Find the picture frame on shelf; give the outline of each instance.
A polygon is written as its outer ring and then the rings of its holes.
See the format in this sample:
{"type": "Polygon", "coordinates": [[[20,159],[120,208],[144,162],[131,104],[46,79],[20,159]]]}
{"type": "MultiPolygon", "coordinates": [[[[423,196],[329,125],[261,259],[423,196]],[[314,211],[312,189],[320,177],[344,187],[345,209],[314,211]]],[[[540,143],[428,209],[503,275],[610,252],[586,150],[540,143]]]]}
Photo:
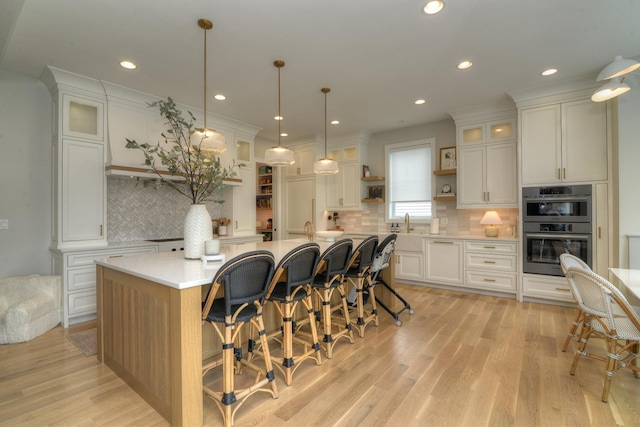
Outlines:
{"type": "Polygon", "coordinates": [[[456,150],[456,146],[446,147],[440,149],[440,170],[447,170],[456,169],[457,165],[456,150]]]}
{"type": "Polygon", "coordinates": [[[374,186],[368,186],[368,194],[367,198],[370,199],[380,199],[384,198],[385,190],[385,186],[383,185],[378,185],[374,186]]]}
{"type": "Polygon", "coordinates": [[[363,165],[362,168],[362,177],[368,177],[370,176],[370,172],[369,167],[368,165],[363,165]]]}

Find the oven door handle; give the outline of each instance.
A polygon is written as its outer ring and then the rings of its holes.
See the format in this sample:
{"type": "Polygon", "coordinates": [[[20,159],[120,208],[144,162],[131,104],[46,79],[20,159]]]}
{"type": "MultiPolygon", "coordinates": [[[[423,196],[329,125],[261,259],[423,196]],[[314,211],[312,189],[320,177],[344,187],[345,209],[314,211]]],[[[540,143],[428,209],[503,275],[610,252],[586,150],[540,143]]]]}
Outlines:
{"type": "Polygon", "coordinates": [[[524,201],[528,203],[531,202],[545,202],[543,203],[552,202],[563,202],[588,201],[588,198],[584,196],[564,196],[560,197],[524,197],[524,201]]]}
{"type": "Polygon", "coordinates": [[[554,239],[563,239],[584,240],[588,240],[590,236],[586,235],[561,234],[533,234],[525,233],[525,238],[531,238],[554,239]]]}

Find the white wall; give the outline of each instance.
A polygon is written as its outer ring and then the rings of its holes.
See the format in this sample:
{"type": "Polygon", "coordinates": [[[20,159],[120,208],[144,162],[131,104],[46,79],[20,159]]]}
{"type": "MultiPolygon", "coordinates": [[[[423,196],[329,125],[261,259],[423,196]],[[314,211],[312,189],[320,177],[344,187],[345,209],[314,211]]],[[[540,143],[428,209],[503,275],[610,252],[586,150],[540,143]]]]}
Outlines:
{"type": "Polygon", "coordinates": [[[637,187],[640,179],[640,84],[634,84],[633,78],[629,78],[627,82],[632,86],[632,90],[618,98],[618,149],[619,209],[619,264],[622,269],[628,267],[628,242],[627,235],[631,234],[640,235],[640,192],[637,187]]]}
{"type": "Polygon", "coordinates": [[[51,97],[45,86],[39,80],[0,69],[0,219],[9,219],[9,230],[0,230],[0,277],[30,274],[51,274],[51,257],[48,247],[51,237],[51,97]]]}

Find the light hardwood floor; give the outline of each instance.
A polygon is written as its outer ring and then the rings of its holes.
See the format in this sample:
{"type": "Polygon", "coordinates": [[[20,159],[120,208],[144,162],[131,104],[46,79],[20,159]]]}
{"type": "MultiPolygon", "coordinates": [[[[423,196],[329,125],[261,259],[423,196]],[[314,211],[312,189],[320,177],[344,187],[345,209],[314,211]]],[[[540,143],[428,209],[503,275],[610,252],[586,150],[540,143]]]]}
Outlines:
{"type": "MultiPolygon", "coordinates": [[[[574,343],[566,354],[560,351],[575,309],[427,288],[399,285],[399,289],[415,310],[415,315],[402,314],[403,325],[398,328],[390,316],[381,310],[379,327],[368,325],[365,338],[356,337],[355,345],[344,341],[337,344],[333,358],[318,366],[308,359],[297,371],[292,386],[286,387],[277,373],[280,395],[277,401],[261,393],[251,397],[238,413],[235,426],[590,426],[640,426],[640,381],[624,370],[614,377],[608,404],[600,402],[605,365],[594,360],[581,360],[575,377],[569,375],[574,343]]],[[[169,424],[106,367],[98,363],[95,356],[86,357],[65,337],[68,333],[93,327],[94,321],[65,330],[59,327],[27,343],[0,346],[0,426],[164,426],[169,424]]],[[[207,426],[221,425],[221,419],[214,402],[204,399],[204,421],[207,426]]]]}

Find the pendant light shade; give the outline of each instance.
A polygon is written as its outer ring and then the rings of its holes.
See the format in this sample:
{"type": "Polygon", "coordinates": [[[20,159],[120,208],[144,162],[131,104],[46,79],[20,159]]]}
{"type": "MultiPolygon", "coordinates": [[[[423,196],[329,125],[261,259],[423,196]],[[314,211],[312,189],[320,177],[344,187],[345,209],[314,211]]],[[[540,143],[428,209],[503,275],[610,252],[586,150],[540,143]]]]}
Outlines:
{"type": "Polygon", "coordinates": [[[324,134],[325,144],[324,142],[325,150],[325,157],[319,160],[314,163],[314,173],[320,175],[330,175],[337,174],[339,171],[338,163],[335,160],[328,158],[327,153],[327,95],[330,91],[330,88],[322,88],[321,91],[324,95],[325,100],[324,105],[325,105],[324,118],[324,126],[325,130],[324,134]]]}
{"type": "Polygon", "coordinates": [[[276,118],[278,121],[278,145],[266,150],[264,158],[265,163],[271,166],[289,166],[295,163],[295,157],[293,151],[281,145],[280,141],[281,135],[281,124],[282,118],[280,108],[281,110],[281,105],[280,74],[280,69],[285,65],[284,61],[276,60],[273,65],[278,68],[278,114],[276,118]]]}
{"type": "Polygon", "coordinates": [[[620,78],[615,77],[608,82],[602,86],[592,95],[591,100],[595,102],[602,102],[616,97],[630,90],[630,87],[625,83],[621,82],[620,78]]]}
{"type": "Polygon", "coordinates": [[[633,71],[640,68],[640,63],[634,60],[628,59],[624,59],[620,56],[616,56],[613,62],[607,65],[599,74],[596,81],[608,80],[613,78],[620,77],[633,71]]]}
{"type": "Polygon", "coordinates": [[[226,151],[226,139],[224,135],[212,129],[207,128],[206,122],[207,118],[207,36],[207,31],[213,27],[213,25],[211,21],[207,19],[198,19],[198,26],[204,30],[204,87],[203,91],[204,107],[204,124],[202,134],[202,140],[200,144],[200,149],[204,151],[209,151],[215,153],[222,153],[226,151]]]}

